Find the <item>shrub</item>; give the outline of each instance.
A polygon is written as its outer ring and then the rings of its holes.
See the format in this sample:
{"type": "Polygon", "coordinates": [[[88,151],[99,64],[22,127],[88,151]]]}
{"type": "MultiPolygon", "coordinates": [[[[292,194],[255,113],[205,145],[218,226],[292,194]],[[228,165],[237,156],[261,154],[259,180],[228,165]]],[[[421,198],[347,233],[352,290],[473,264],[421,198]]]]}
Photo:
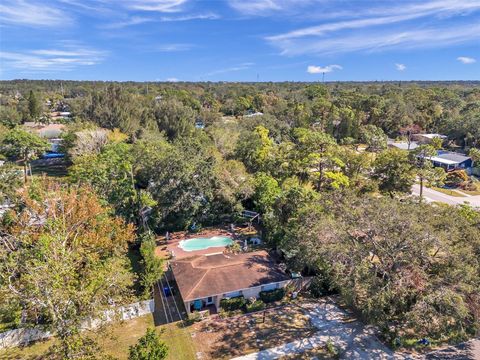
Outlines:
{"type": "Polygon", "coordinates": [[[147,329],[146,335],[140,338],[137,344],[129,348],[129,360],[143,360],[156,359],[160,360],[166,358],[168,353],[168,348],[166,344],[162,341],[160,339],[158,335],[154,329],[147,329]]]}
{"type": "Polygon", "coordinates": [[[235,241],[231,244],[226,246],[225,248],[225,252],[228,253],[236,254],[241,252],[242,250],[242,249],[239,243],[235,241]]]}
{"type": "Polygon", "coordinates": [[[226,311],[230,311],[241,310],[245,308],[246,302],[245,298],[242,296],[238,296],[240,297],[229,298],[231,299],[224,298],[226,299],[221,299],[220,303],[220,307],[224,309],[226,311]]]}
{"type": "Polygon", "coordinates": [[[259,294],[260,299],[265,303],[269,303],[281,300],[284,296],[286,291],[282,288],[281,288],[269,291],[261,291],[259,294]]]}
{"type": "Polygon", "coordinates": [[[461,184],[461,188],[464,190],[471,191],[478,191],[480,187],[478,184],[472,181],[468,181],[461,184]]]}
{"type": "Polygon", "coordinates": [[[201,320],[202,320],[202,316],[201,316],[200,312],[196,311],[194,311],[188,315],[188,323],[193,324],[191,323],[197,322],[201,320]]]}
{"type": "Polygon", "coordinates": [[[229,315],[229,311],[228,313],[225,309],[221,308],[220,308],[218,312],[218,314],[220,317],[221,318],[227,318],[229,315]]]}
{"type": "Polygon", "coordinates": [[[260,300],[257,300],[253,302],[246,305],[246,311],[249,312],[254,312],[263,310],[265,307],[266,306],[264,302],[260,300]]]}
{"type": "Polygon", "coordinates": [[[334,292],[330,279],[326,276],[322,274],[319,274],[313,278],[311,283],[309,287],[310,293],[315,297],[319,297],[332,294],[334,292]]]}
{"type": "Polygon", "coordinates": [[[467,173],[463,170],[457,170],[447,173],[445,183],[447,186],[456,187],[465,182],[468,181],[468,177],[467,173]]]}
{"type": "Polygon", "coordinates": [[[326,352],[327,352],[330,357],[335,359],[339,358],[339,351],[338,349],[333,342],[329,339],[326,344],[325,347],[326,352]]]}

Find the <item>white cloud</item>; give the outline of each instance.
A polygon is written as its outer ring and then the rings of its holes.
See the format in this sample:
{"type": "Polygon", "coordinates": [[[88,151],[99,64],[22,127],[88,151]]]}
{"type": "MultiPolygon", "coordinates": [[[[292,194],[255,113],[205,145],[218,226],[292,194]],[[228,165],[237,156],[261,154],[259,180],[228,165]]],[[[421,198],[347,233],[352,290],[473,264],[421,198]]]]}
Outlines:
{"type": "Polygon", "coordinates": [[[149,11],[153,11],[170,13],[182,11],[183,7],[188,0],[124,0],[118,2],[124,3],[126,7],[136,10],[149,11]]]}
{"type": "Polygon", "coordinates": [[[117,29],[124,28],[130,26],[138,25],[149,22],[153,21],[153,19],[138,16],[134,16],[132,17],[122,21],[115,22],[108,24],[102,25],[101,28],[106,29],[117,29]]]}
{"type": "Polygon", "coordinates": [[[22,52],[0,52],[0,59],[6,68],[11,68],[31,72],[38,72],[69,71],[74,69],[79,66],[88,66],[97,64],[104,60],[107,54],[106,52],[71,44],[66,43],[62,48],[57,48],[33,50],[22,52]]]}
{"type": "Polygon", "coordinates": [[[279,10],[282,8],[278,1],[272,0],[230,0],[229,5],[236,10],[242,13],[247,14],[261,14],[267,11],[274,10],[279,10]]]}
{"type": "Polygon", "coordinates": [[[72,18],[65,12],[57,8],[52,7],[48,4],[32,3],[34,2],[23,0],[3,0],[0,4],[0,22],[10,24],[37,27],[63,27],[67,26],[72,22],[72,18]]]}
{"type": "Polygon", "coordinates": [[[180,79],[173,77],[169,77],[171,78],[167,78],[166,81],[169,82],[178,82],[179,80],[180,79]]]}
{"type": "Polygon", "coordinates": [[[411,0],[403,2],[385,1],[370,2],[364,1],[348,1],[348,9],[342,4],[346,1],[336,0],[228,0],[229,5],[235,10],[245,15],[265,16],[273,14],[287,16],[298,16],[304,19],[330,19],[341,18],[382,17],[388,15],[393,15],[418,14],[414,16],[424,16],[433,15],[439,17],[448,17],[458,14],[467,14],[480,8],[480,2],[477,0],[411,0]],[[395,4],[387,7],[383,4],[395,4]]]}
{"type": "Polygon", "coordinates": [[[173,43],[171,44],[162,44],[149,46],[149,50],[153,51],[164,52],[172,52],[187,51],[195,47],[191,44],[185,43],[173,43]]]}
{"type": "Polygon", "coordinates": [[[478,22],[466,27],[462,20],[462,15],[480,11],[480,0],[467,0],[463,1],[449,0],[432,0],[424,2],[410,2],[406,4],[384,7],[361,6],[357,13],[351,12],[341,12],[337,14],[339,20],[314,26],[305,27],[280,34],[269,36],[264,39],[280,49],[283,54],[288,55],[333,53],[355,51],[375,51],[393,48],[436,47],[458,43],[478,40],[480,36],[478,30],[478,22]],[[411,21],[427,17],[429,21],[429,27],[416,27],[411,25],[411,21]]]}
{"type": "Polygon", "coordinates": [[[329,73],[334,71],[335,70],[341,70],[342,68],[342,66],[334,64],[332,65],[328,65],[324,67],[319,66],[315,66],[311,65],[307,67],[307,72],[312,74],[325,73],[329,73]]]}
{"type": "Polygon", "coordinates": [[[467,57],[461,56],[462,57],[457,57],[457,60],[464,64],[471,64],[476,62],[476,59],[471,57],[467,57]]]}
{"type": "Polygon", "coordinates": [[[278,42],[273,45],[280,47],[283,55],[323,54],[322,55],[348,52],[363,51],[373,52],[394,49],[399,49],[403,50],[417,48],[429,48],[445,46],[473,41],[479,39],[480,29],[480,24],[474,25],[452,26],[441,28],[427,28],[419,30],[409,30],[371,31],[350,35],[343,35],[314,39],[309,38],[292,41],[291,40],[278,42]]]}
{"type": "Polygon", "coordinates": [[[277,13],[281,12],[286,13],[297,12],[306,5],[312,3],[319,2],[314,0],[229,0],[228,2],[231,7],[235,10],[244,15],[265,16],[269,15],[272,13],[277,13]]]}
{"type": "Polygon", "coordinates": [[[215,75],[217,75],[225,73],[240,71],[249,69],[255,64],[251,62],[246,62],[244,63],[238,64],[238,65],[213,71],[206,74],[204,75],[207,77],[215,75]]]}
{"type": "Polygon", "coordinates": [[[165,16],[160,18],[161,21],[166,22],[184,21],[197,20],[216,20],[221,18],[219,15],[214,13],[208,12],[209,13],[192,14],[180,16],[173,16],[175,17],[169,16],[170,17],[165,16]]]}
{"type": "Polygon", "coordinates": [[[402,71],[406,70],[406,65],[400,63],[396,63],[395,66],[398,71],[402,71]]]}

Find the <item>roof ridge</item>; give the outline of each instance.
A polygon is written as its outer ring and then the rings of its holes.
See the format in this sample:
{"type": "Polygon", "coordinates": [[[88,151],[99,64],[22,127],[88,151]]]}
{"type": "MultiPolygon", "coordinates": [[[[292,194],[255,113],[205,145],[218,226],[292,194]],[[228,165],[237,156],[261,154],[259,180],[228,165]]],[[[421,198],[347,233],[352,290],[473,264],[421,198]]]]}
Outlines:
{"type": "Polygon", "coordinates": [[[203,280],[207,274],[210,270],[211,269],[206,269],[205,273],[203,275],[199,280],[200,281],[197,281],[195,286],[193,287],[192,288],[189,292],[185,298],[188,298],[192,293],[199,285],[203,280]]]}

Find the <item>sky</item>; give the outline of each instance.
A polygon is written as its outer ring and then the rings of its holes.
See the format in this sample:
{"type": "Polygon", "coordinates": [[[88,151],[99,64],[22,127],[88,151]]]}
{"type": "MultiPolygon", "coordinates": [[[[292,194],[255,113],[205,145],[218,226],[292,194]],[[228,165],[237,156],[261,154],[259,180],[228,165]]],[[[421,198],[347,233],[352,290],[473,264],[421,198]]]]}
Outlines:
{"type": "Polygon", "coordinates": [[[0,0],[0,79],[49,79],[143,81],[372,81],[394,80],[480,80],[480,0],[388,0],[378,1],[356,0],[51,0],[0,0]]]}

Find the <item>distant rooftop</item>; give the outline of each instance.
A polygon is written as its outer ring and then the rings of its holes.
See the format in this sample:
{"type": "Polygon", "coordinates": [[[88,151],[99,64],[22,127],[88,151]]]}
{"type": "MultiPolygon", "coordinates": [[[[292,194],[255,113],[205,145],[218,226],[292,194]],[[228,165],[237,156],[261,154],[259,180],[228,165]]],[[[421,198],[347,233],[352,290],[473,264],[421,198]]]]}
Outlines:
{"type": "Polygon", "coordinates": [[[40,136],[48,139],[53,138],[59,138],[64,130],[66,126],[63,124],[54,123],[50,124],[43,124],[32,122],[24,122],[24,127],[28,128],[34,131],[40,136]]]}
{"type": "Polygon", "coordinates": [[[439,150],[437,156],[432,157],[427,159],[435,162],[442,163],[448,165],[454,165],[462,163],[462,162],[470,160],[471,158],[463,154],[452,152],[447,151],[439,150]]]}
{"type": "Polygon", "coordinates": [[[398,142],[392,139],[388,139],[387,144],[399,149],[404,150],[412,150],[418,147],[419,145],[417,142],[413,141],[410,142],[410,147],[408,146],[408,142],[404,141],[400,141],[398,142]]]}
{"type": "Polygon", "coordinates": [[[429,134],[416,134],[430,139],[437,138],[445,139],[448,137],[446,136],[441,134],[431,133],[429,134]]]}

